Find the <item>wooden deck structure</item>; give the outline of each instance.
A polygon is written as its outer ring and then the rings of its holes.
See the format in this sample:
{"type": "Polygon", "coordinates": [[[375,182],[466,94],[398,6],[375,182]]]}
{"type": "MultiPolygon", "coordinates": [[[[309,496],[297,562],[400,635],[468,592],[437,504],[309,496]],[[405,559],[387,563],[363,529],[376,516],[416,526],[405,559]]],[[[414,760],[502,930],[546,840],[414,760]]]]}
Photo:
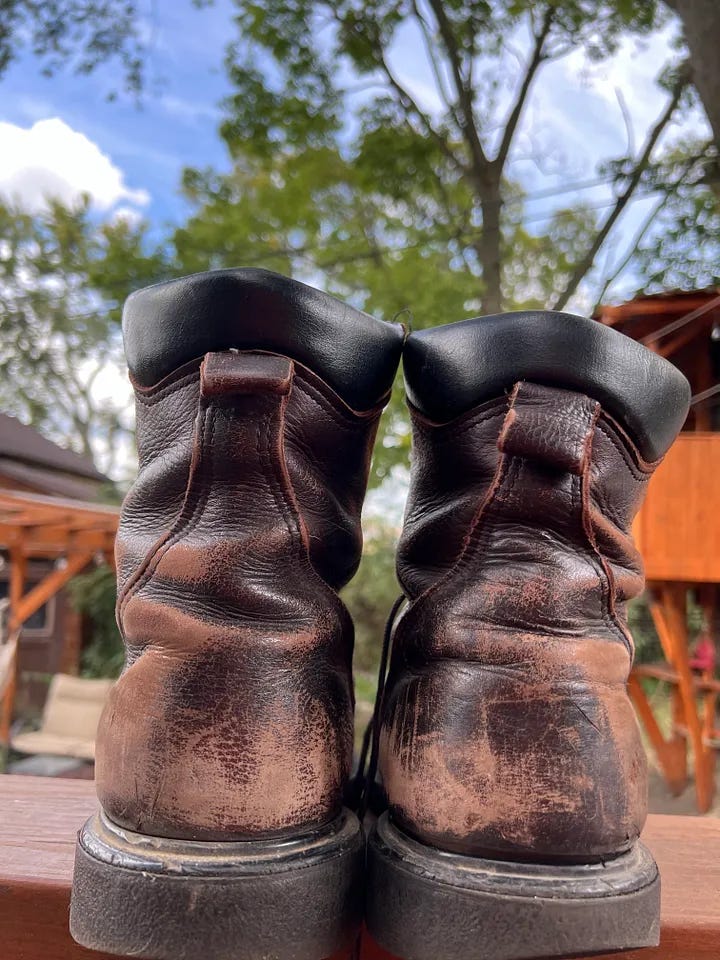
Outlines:
{"type": "MultiPolygon", "coordinates": [[[[0,778],[0,865],[0,939],[3,960],[110,960],[110,956],[86,950],[73,942],[68,931],[68,913],[75,839],[78,828],[94,811],[97,803],[92,782],[8,776],[0,778]]],[[[623,960],[718,960],[720,940],[720,820],[683,817],[650,816],[643,838],[657,859],[662,875],[661,946],[655,948],[622,954],[623,960]]],[[[366,936],[362,940],[361,960],[393,960],[366,936]]],[[[340,955],[333,960],[351,960],[340,955]]]]}
{"type": "Polygon", "coordinates": [[[706,812],[713,805],[715,750],[720,744],[716,715],[720,683],[715,675],[713,657],[704,669],[694,671],[689,646],[687,608],[690,591],[702,609],[706,635],[717,651],[720,608],[720,371],[720,290],[642,297],[618,307],[602,308],[597,319],[636,339],[677,365],[690,380],[693,399],[690,413],[682,433],[651,480],[646,500],[633,530],[645,564],[651,612],[666,662],[636,665],[630,678],[629,691],[671,791],[681,793],[688,780],[688,748],[693,760],[698,812],[706,812]],[[672,729],[668,738],[660,729],[641,681],[648,677],[670,685],[672,701],[672,729]]]}
{"type": "Polygon", "coordinates": [[[8,744],[17,680],[18,635],[23,623],[78,574],[97,558],[114,565],[113,545],[119,517],[119,508],[72,500],[0,490],[0,549],[6,551],[10,566],[9,619],[0,641],[0,748],[8,744]],[[53,559],[53,569],[38,583],[27,589],[26,573],[29,562],[34,556],[53,559]]]}

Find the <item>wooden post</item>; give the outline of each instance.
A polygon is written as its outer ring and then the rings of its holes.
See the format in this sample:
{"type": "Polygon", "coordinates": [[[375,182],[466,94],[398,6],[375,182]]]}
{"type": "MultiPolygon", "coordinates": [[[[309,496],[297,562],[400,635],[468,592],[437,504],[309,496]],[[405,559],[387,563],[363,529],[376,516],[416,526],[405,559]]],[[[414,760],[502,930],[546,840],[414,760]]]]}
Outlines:
{"type": "Polygon", "coordinates": [[[680,584],[667,584],[662,587],[660,600],[672,650],[672,664],[678,675],[678,685],[683,707],[684,719],[693,753],[698,812],[705,813],[711,808],[714,791],[714,779],[713,775],[714,761],[713,751],[707,749],[704,742],[702,726],[696,700],[692,674],[689,663],[686,602],[687,594],[686,588],[680,584]]]}
{"type": "MultiPolygon", "coordinates": [[[[18,629],[15,624],[15,619],[23,594],[27,572],[27,558],[20,544],[10,549],[10,576],[9,591],[10,607],[8,621],[9,647],[6,653],[7,658],[0,710],[0,743],[5,750],[9,745],[18,681],[18,629]]],[[[5,762],[3,755],[3,767],[5,762]]]]}
{"type": "Polygon", "coordinates": [[[23,595],[27,573],[27,557],[22,549],[22,545],[11,547],[10,554],[10,580],[9,589],[10,607],[9,624],[11,632],[18,628],[18,612],[23,595]]]}
{"type": "MultiPolygon", "coordinates": [[[[671,688],[671,730],[665,757],[673,771],[672,785],[670,779],[666,780],[670,788],[681,793],[687,784],[688,775],[687,758],[687,744],[685,736],[680,731],[680,727],[684,726],[684,707],[678,686],[673,684],[671,688]]],[[[667,663],[674,667],[674,646],[669,625],[660,598],[662,591],[662,584],[653,584],[649,594],[649,608],[667,663]]],[[[666,769],[658,756],[661,768],[666,769]]],[[[653,740],[648,729],[648,736],[653,740]]]]}

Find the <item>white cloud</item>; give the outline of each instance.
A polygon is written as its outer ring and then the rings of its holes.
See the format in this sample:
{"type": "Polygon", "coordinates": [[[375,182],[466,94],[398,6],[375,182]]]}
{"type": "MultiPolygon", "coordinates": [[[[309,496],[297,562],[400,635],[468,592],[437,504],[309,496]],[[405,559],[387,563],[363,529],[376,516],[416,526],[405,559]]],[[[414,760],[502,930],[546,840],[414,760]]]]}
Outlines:
{"type": "Polygon", "coordinates": [[[137,227],[143,219],[143,214],[136,208],[124,205],[115,208],[112,213],[110,219],[111,223],[123,223],[132,228],[137,227]]]}
{"type": "Polygon", "coordinates": [[[123,173],[99,147],[85,135],[74,130],[59,118],[38,120],[28,129],[6,122],[0,122],[0,197],[15,202],[31,212],[40,212],[44,207],[49,196],[68,204],[74,203],[83,193],[89,194],[94,206],[101,211],[107,211],[120,202],[142,207],[151,200],[146,190],[129,188],[125,183],[123,173]]]}

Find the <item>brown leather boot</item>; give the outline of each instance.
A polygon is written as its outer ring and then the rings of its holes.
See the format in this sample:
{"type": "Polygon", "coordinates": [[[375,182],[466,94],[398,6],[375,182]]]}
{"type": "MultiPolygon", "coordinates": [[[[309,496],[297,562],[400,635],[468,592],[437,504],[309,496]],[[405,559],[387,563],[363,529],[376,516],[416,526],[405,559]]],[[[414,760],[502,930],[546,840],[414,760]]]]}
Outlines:
{"type": "Polygon", "coordinates": [[[625,687],[634,652],[626,620],[626,601],[643,590],[641,562],[629,530],[651,475],[685,419],[689,384],[672,365],[628,338],[591,321],[561,314],[533,312],[485,317],[410,335],[403,360],[415,434],[411,487],[397,565],[407,602],[393,632],[391,665],[381,709],[380,770],[389,805],[370,843],[368,921],[372,935],[391,952],[412,960],[503,960],[603,952],[659,942],[659,882],[656,864],[638,840],[646,815],[646,759],[625,687]]]}
{"type": "Polygon", "coordinates": [[[94,949],[162,960],[252,960],[264,958],[319,960],[351,941],[361,916],[362,834],[356,817],[342,806],[353,745],[352,623],[336,592],[356,570],[361,550],[360,515],[378,420],[397,367],[403,339],[402,327],[381,322],[309,287],[260,269],[212,272],[149,288],[129,298],[123,321],[127,357],[137,397],[138,476],[125,501],[117,542],[118,620],[127,648],[127,662],[103,715],[97,738],[97,790],[102,809],[78,837],[70,927],[75,940],[94,949]]]}

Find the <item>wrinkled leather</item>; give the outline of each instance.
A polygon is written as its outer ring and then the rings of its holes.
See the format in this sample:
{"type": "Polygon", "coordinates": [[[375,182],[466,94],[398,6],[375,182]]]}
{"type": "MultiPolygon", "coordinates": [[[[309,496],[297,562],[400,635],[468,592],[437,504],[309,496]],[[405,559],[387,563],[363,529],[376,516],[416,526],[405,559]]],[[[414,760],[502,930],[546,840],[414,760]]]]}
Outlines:
{"type": "Polygon", "coordinates": [[[379,765],[393,820],[422,842],[451,851],[507,859],[589,861],[623,852],[638,837],[646,816],[646,759],[625,687],[634,650],[626,619],[626,601],[643,589],[642,565],[629,531],[655,465],[647,463],[624,430],[595,399],[583,393],[520,381],[509,396],[500,395],[447,424],[436,424],[412,409],[414,447],[410,493],[398,555],[398,573],[409,603],[395,627],[391,665],[382,711],[379,765]]]}
{"type": "Polygon", "coordinates": [[[128,367],[139,385],[151,386],[181,366],[211,351],[231,349],[264,350],[290,356],[314,370],[351,406],[358,410],[374,407],[390,389],[400,358],[404,335],[401,324],[384,323],[315,288],[267,270],[256,268],[239,268],[200,273],[144,288],[128,298],[123,313],[123,330],[128,367]]]}
{"type": "Polygon", "coordinates": [[[545,311],[529,311],[482,317],[416,332],[407,341],[403,359],[408,396],[414,406],[436,422],[446,422],[511,388],[519,379],[577,390],[601,402],[612,416],[627,424],[643,457],[652,461],[664,455],[687,415],[690,390],[687,380],[672,364],[635,341],[597,322],[568,314],[545,311]]]}
{"type": "Polygon", "coordinates": [[[125,501],[117,540],[118,620],[127,648],[127,665],[112,693],[98,730],[96,775],[99,799],[110,818],[122,826],[152,835],[205,840],[247,839],[295,834],[331,820],[339,811],[351,760],[353,738],[352,623],[336,592],[356,570],[361,548],[360,514],[381,407],[359,413],[352,410],[312,371],[286,356],[260,352],[221,351],[181,368],[153,388],[136,387],[139,474],[125,501]]]}

